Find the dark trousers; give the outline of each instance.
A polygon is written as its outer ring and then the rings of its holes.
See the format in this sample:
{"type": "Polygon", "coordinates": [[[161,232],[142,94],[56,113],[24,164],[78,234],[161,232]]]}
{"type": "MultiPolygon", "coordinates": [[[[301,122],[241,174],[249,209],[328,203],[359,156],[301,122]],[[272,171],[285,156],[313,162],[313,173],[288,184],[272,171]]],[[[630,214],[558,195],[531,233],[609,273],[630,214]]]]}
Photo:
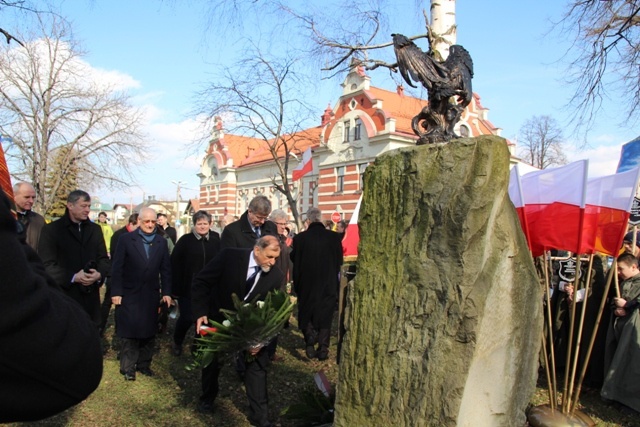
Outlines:
{"type": "Polygon", "coordinates": [[[194,335],[195,333],[195,323],[193,319],[191,303],[191,299],[188,297],[183,297],[178,299],[179,305],[179,317],[176,323],[174,334],[173,338],[175,343],[180,346],[183,344],[186,334],[190,328],[194,328],[194,335]]]}
{"type": "Polygon", "coordinates": [[[330,329],[315,329],[310,321],[303,331],[303,335],[305,340],[305,345],[308,347],[314,347],[315,349],[316,344],[318,345],[317,350],[319,356],[324,356],[328,355],[330,342],[330,329]]]}
{"type": "MultiPolygon", "coordinates": [[[[249,420],[253,423],[259,426],[268,424],[268,406],[267,383],[267,368],[269,364],[268,353],[264,347],[258,354],[254,361],[245,363],[245,370],[244,379],[245,387],[250,409],[249,420]]],[[[213,362],[202,370],[202,394],[200,398],[202,401],[213,402],[217,396],[219,389],[219,384],[218,379],[221,368],[221,362],[215,358],[213,362]]]]}
{"type": "Polygon", "coordinates": [[[120,352],[120,370],[122,374],[127,373],[131,374],[137,370],[150,368],[154,349],[154,337],[144,339],[126,338],[120,338],[121,351],[120,352]]]}

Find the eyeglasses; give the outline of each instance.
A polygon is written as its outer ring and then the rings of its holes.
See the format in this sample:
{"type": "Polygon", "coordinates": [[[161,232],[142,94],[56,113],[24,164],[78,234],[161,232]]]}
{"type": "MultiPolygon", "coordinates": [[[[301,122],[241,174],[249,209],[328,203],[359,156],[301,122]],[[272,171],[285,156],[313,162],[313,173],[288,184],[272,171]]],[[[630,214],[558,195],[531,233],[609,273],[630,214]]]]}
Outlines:
{"type": "Polygon", "coordinates": [[[155,223],[158,221],[156,220],[151,219],[147,220],[141,220],[141,222],[146,224],[151,223],[155,223]]]}
{"type": "Polygon", "coordinates": [[[281,226],[286,226],[289,224],[286,222],[277,222],[274,224],[281,226]]]}
{"type": "Polygon", "coordinates": [[[255,213],[250,211],[251,214],[257,219],[261,221],[266,221],[268,218],[268,216],[265,216],[259,215],[255,213]]]}

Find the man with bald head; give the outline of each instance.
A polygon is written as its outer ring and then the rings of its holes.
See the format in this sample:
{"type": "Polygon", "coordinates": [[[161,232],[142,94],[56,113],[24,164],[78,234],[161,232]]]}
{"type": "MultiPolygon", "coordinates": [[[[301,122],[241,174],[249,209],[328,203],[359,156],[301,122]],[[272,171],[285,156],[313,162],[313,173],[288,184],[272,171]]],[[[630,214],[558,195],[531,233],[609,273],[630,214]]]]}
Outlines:
{"type": "Polygon", "coordinates": [[[120,371],[126,381],[135,381],[137,371],[147,376],[155,375],[150,367],[154,348],[154,339],[157,332],[158,305],[161,298],[163,304],[171,305],[171,267],[168,246],[165,238],[156,232],[157,214],[153,209],[146,207],[140,210],[137,229],[120,237],[112,262],[111,277],[111,289],[112,301],[115,306],[116,334],[121,340],[120,371]]]}
{"type": "Polygon", "coordinates": [[[37,251],[41,231],[45,224],[44,218],[40,215],[32,210],[36,197],[36,192],[34,188],[31,184],[24,182],[19,182],[13,186],[14,198],[18,219],[23,227],[18,238],[25,239],[27,244],[37,251]]]}
{"type": "MultiPolygon", "coordinates": [[[[263,300],[269,292],[280,287],[283,279],[283,272],[274,265],[280,253],[280,242],[275,236],[263,236],[257,240],[253,248],[223,248],[193,279],[191,296],[194,316],[198,330],[211,319],[220,323],[225,319],[220,310],[225,309],[234,310],[231,294],[236,294],[241,300],[250,301],[256,298],[263,300]]],[[[268,421],[267,392],[267,367],[270,361],[266,347],[252,349],[251,354],[255,356],[255,360],[246,364],[246,371],[244,376],[245,386],[250,408],[249,420],[254,426],[267,427],[274,425],[268,421]]],[[[202,393],[198,407],[201,412],[213,412],[213,404],[218,392],[218,378],[221,366],[217,359],[202,370],[202,393]]]]}

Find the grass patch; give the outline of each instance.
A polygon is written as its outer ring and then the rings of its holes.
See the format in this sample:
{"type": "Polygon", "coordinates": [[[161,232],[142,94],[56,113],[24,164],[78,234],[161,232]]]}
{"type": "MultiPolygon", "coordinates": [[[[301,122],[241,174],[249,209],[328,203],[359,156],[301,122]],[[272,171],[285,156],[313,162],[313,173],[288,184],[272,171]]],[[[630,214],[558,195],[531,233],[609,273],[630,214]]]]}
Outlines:
{"type": "MultiPolygon", "coordinates": [[[[243,427],[251,425],[247,422],[248,406],[243,384],[238,378],[230,360],[226,364],[220,376],[220,392],[215,404],[216,412],[212,415],[201,414],[196,409],[200,388],[200,372],[185,370],[193,360],[189,351],[190,340],[185,343],[183,355],[177,357],[171,354],[170,346],[174,323],[170,320],[167,332],[158,336],[152,367],[156,375],[150,378],[139,374],[135,382],[127,382],[119,372],[119,363],[116,350],[113,346],[113,325],[108,329],[104,343],[108,348],[104,360],[104,373],[100,386],[86,401],[54,417],[36,423],[17,423],[10,426],[72,426],[76,427],[115,426],[190,426],[243,427]]],[[[305,355],[302,334],[297,328],[297,321],[293,319],[289,328],[280,334],[277,354],[279,359],[271,365],[268,377],[270,419],[282,427],[294,427],[299,423],[278,416],[283,409],[295,403],[299,403],[304,393],[314,386],[313,375],[320,370],[324,371],[333,386],[337,382],[338,368],[335,362],[337,335],[337,328],[334,324],[329,359],[323,362],[308,360],[305,355]]],[[[579,409],[594,419],[598,426],[640,426],[640,418],[627,416],[601,402],[597,390],[581,394],[579,409]]],[[[534,405],[547,403],[548,397],[546,389],[538,388],[532,400],[534,405]]]]}

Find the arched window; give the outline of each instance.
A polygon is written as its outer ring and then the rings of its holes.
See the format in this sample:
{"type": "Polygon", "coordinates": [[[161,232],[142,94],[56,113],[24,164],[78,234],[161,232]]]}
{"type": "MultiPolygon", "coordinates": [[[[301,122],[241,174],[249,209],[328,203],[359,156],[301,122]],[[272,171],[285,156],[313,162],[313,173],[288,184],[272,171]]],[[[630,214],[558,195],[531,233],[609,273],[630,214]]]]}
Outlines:
{"type": "Polygon", "coordinates": [[[348,143],[350,140],[350,121],[348,120],[343,123],[344,131],[343,143],[348,143]]]}
{"type": "Polygon", "coordinates": [[[354,141],[360,140],[361,138],[361,133],[362,123],[361,119],[357,118],[355,119],[354,134],[354,141]]]}

